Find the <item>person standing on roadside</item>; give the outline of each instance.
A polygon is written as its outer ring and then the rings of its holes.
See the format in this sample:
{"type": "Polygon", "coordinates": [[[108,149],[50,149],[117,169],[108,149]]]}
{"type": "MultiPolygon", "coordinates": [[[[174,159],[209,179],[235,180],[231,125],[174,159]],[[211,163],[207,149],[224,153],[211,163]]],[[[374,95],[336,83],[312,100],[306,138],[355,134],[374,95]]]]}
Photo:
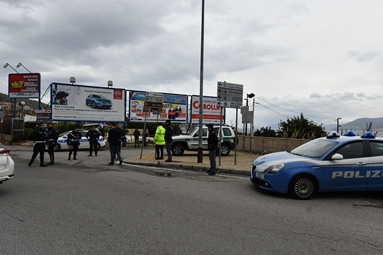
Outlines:
{"type": "Polygon", "coordinates": [[[77,127],[76,127],[68,134],[67,143],[69,150],[68,160],[71,160],[71,156],[73,152],[73,160],[77,160],[77,153],[80,143],[81,136],[77,129],[77,127]]]}
{"type": "Polygon", "coordinates": [[[95,155],[96,156],[97,156],[98,146],[98,140],[100,136],[100,132],[97,130],[96,130],[94,126],[91,126],[91,129],[87,132],[86,137],[88,139],[90,147],[89,154],[88,156],[92,156],[93,151],[94,149],[95,155]]]}
{"type": "Polygon", "coordinates": [[[53,124],[50,120],[48,123],[47,121],[47,137],[48,153],[50,157],[50,161],[49,161],[48,165],[50,165],[54,164],[54,149],[56,145],[58,137],[57,131],[56,130],[53,126],[53,124]]]}
{"type": "Polygon", "coordinates": [[[171,124],[170,120],[166,120],[165,125],[166,126],[165,131],[165,137],[166,149],[168,157],[168,159],[164,161],[167,162],[172,162],[171,143],[172,145],[173,137],[172,139],[173,131],[171,125],[171,124]]]}
{"type": "Polygon", "coordinates": [[[122,160],[121,155],[119,149],[120,149],[121,135],[122,132],[120,128],[116,127],[116,124],[114,123],[109,123],[109,125],[108,138],[107,138],[110,149],[110,153],[111,159],[110,163],[107,165],[114,165],[115,156],[116,154],[119,161],[119,165],[121,165],[123,161],[122,160]]]}
{"type": "Polygon", "coordinates": [[[47,140],[47,131],[44,126],[44,122],[41,122],[37,124],[38,128],[35,127],[34,132],[34,137],[33,154],[30,161],[29,160],[28,166],[31,166],[33,163],[38,154],[40,154],[40,167],[47,167],[47,166],[44,162],[44,157],[45,147],[47,140]]]}
{"type": "Polygon", "coordinates": [[[162,123],[158,123],[158,124],[153,141],[155,142],[156,158],[154,159],[163,159],[163,151],[165,143],[165,129],[162,125],[162,123]]]}
{"type": "Polygon", "coordinates": [[[209,133],[208,140],[209,159],[210,161],[210,170],[206,172],[210,175],[215,175],[216,173],[216,151],[218,147],[218,139],[217,135],[214,131],[213,128],[213,124],[209,124],[207,125],[209,133]]]}
{"type": "Polygon", "coordinates": [[[135,143],[134,147],[136,148],[136,146],[139,147],[139,136],[141,135],[139,129],[138,131],[137,127],[133,133],[134,139],[134,145],[135,143]]]}

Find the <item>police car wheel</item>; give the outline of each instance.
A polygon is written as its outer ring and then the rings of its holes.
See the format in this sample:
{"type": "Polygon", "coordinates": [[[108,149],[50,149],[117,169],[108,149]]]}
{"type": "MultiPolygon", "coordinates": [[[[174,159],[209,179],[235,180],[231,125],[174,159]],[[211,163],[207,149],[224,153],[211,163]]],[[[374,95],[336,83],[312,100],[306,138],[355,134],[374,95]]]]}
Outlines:
{"type": "Polygon", "coordinates": [[[315,180],[312,176],[308,175],[300,175],[295,177],[294,177],[290,183],[289,188],[289,194],[294,198],[302,200],[306,200],[309,199],[316,193],[317,189],[317,185],[315,180]]]}

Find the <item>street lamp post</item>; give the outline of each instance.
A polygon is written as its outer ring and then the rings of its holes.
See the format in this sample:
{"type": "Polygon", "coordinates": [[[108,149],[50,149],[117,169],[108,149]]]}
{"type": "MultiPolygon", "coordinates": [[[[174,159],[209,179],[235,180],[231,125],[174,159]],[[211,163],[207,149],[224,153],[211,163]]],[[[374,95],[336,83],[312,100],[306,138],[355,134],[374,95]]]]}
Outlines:
{"type": "Polygon", "coordinates": [[[19,106],[21,106],[21,114],[20,119],[22,119],[22,123],[23,129],[22,127],[23,133],[23,137],[25,134],[25,127],[24,122],[25,124],[24,119],[24,106],[27,104],[23,101],[21,101],[20,103],[19,101],[19,106]]]}
{"type": "Polygon", "coordinates": [[[19,68],[21,66],[25,69],[30,73],[31,73],[29,69],[28,69],[20,62],[19,62],[16,67],[19,68]]]}
{"type": "Polygon", "coordinates": [[[337,132],[339,135],[339,129],[340,125],[339,124],[339,120],[342,118],[337,118],[337,132]]]}
{"type": "Polygon", "coordinates": [[[12,67],[9,63],[5,63],[4,68],[7,68],[8,66],[13,69],[16,73],[18,73],[16,69],[12,67]]]}
{"type": "Polygon", "coordinates": [[[70,83],[72,84],[76,83],[76,78],[74,77],[70,77],[70,83]]]}
{"type": "MultiPolygon", "coordinates": [[[[248,99],[251,98],[252,98],[256,95],[254,93],[250,93],[249,95],[247,92],[247,96],[245,100],[246,100],[246,107],[248,110],[248,99]]],[[[247,136],[247,123],[245,123],[245,136],[247,136]]]]}
{"type": "Polygon", "coordinates": [[[108,88],[111,87],[113,87],[113,81],[109,80],[107,83],[108,88]]]}

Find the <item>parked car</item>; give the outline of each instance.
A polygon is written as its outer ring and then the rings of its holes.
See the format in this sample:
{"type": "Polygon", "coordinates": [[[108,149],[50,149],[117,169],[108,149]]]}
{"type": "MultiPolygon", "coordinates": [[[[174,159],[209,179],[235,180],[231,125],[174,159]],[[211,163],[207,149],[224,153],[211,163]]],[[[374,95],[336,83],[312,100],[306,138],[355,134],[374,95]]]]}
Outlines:
{"type": "Polygon", "coordinates": [[[15,164],[13,160],[10,155],[10,149],[6,148],[4,145],[0,144],[0,184],[3,182],[14,178],[14,170],[15,164]]]}
{"type": "MultiPolygon", "coordinates": [[[[55,146],[54,150],[57,151],[64,149],[67,149],[67,142],[68,134],[72,131],[68,131],[59,135],[56,146],[55,146]]],[[[81,135],[80,144],[79,149],[89,149],[90,147],[88,139],[86,138],[87,130],[78,130],[78,131],[81,135]]],[[[105,140],[103,136],[100,136],[98,140],[98,148],[105,147],[105,140]]]]}
{"type": "Polygon", "coordinates": [[[375,138],[371,132],[367,132],[359,137],[350,131],[341,136],[335,132],[326,137],[319,138],[306,143],[289,152],[281,152],[273,153],[259,157],[251,164],[251,182],[262,189],[288,194],[297,199],[309,199],[317,192],[350,191],[366,191],[383,190],[383,138],[375,138]]]}
{"type": "MultiPolygon", "coordinates": [[[[197,151],[199,143],[199,127],[197,127],[186,135],[173,136],[173,141],[171,146],[172,154],[178,156],[183,155],[185,150],[190,151],[197,151]]],[[[231,149],[234,149],[237,143],[236,135],[233,129],[229,126],[223,126],[221,131],[222,135],[222,141],[220,145],[221,153],[222,156],[226,156],[230,154],[231,149]]],[[[206,126],[203,126],[202,135],[202,145],[204,150],[208,149],[207,143],[208,137],[208,131],[206,126]]],[[[219,130],[220,126],[214,126],[214,130],[220,139],[219,130]]],[[[218,149],[216,153],[219,153],[218,149]]]]}
{"type": "Polygon", "coordinates": [[[88,105],[92,107],[93,108],[104,108],[109,109],[112,107],[112,103],[111,100],[108,99],[101,95],[91,94],[86,98],[86,105],[88,105]]]}

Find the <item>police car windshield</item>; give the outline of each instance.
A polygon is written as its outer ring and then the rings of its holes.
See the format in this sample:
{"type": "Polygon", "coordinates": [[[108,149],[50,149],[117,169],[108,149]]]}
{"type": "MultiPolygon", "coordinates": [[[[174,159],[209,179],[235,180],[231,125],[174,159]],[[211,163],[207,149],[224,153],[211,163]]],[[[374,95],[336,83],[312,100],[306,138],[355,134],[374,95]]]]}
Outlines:
{"type": "Polygon", "coordinates": [[[291,151],[292,154],[302,156],[313,158],[320,158],[332,148],[337,145],[337,142],[332,140],[317,139],[306,143],[302,145],[291,151]]]}

